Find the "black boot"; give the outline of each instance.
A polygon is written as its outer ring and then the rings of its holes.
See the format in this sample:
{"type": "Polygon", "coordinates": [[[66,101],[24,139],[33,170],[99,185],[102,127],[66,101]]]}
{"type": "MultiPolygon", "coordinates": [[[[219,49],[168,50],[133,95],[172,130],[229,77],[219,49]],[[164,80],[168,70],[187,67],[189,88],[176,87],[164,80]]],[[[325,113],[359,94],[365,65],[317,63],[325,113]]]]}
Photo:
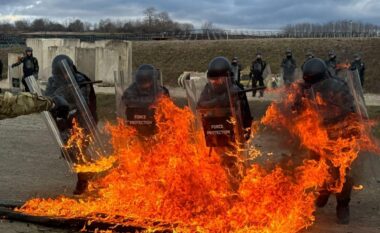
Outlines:
{"type": "Polygon", "coordinates": [[[88,185],[88,180],[87,176],[83,173],[78,173],[77,175],[78,179],[77,182],[76,187],[73,193],[75,195],[80,195],[84,193],[87,189],[88,185]]]}
{"type": "Polygon", "coordinates": [[[338,224],[342,224],[346,225],[349,224],[349,219],[350,215],[349,211],[349,207],[348,203],[347,205],[339,204],[339,202],[336,208],[337,222],[338,224]]]}
{"type": "Polygon", "coordinates": [[[327,203],[329,199],[330,193],[331,192],[325,191],[321,191],[318,193],[320,193],[317,199],[316,198],[316,203],[315,203],[317,207],[321,208],[325,206],[327,203]]]}
{"type": "Polygon", "coordinates": [[[351,177],[347,175],[345,183],[343,184],[343,188],[341,192],[337,194],[336,195],[337,205],[336,210],[337,218],[337,222],[340,224],[348,224],[349,222],[349,207],[350,199],[353,183],[353,181],[351,177]]]}

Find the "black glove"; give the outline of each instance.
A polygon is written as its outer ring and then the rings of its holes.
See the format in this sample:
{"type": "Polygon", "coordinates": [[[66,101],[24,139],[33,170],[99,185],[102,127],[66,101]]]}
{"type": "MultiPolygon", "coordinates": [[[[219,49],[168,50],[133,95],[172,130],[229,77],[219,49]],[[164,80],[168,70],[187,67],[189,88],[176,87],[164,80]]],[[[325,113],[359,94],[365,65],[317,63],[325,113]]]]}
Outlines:
{"type": "Polygon", "coordinates": [[[12,64],[11,67],[12,68],[16,67],[16,64],[12,64]]]}
{"type": "Polygon", "coordinates": [[[69,106],[68,102],[62,97],[61,96],[57,96],[53,97],[54,107],[52,110],[54,113],[55,111],[55,115],[60,118],[67,119],[69,112],[69,106]]]}

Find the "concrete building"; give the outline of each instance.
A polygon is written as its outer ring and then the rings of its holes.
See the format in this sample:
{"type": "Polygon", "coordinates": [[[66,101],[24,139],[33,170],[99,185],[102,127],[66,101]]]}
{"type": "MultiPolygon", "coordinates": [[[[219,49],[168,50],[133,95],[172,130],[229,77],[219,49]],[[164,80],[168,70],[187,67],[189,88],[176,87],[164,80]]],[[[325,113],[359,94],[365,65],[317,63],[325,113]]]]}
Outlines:
{"type": "MultiPolygon", "coordinates": [[[[26,46],[33,48],[33,54],[38,60],[40,68],[39,79],[42,82],[47,81],[51,74],[51,66],[53,58],[60,54],[64,54],[68,56],[73,60],[79,71],[85,73],[90,79],[98,81],[99,80],[103,81],[103,85],[114,85],[114,72],[122,72],[129,75],[124,75],[127,77],[131,77],[132,71],[132,43],[127,41],[106,40],[96,41],[94,43],[82,42],[78,39],[45,39],[31,38],[26,41],[26,46]]],[[[22,76],[21,67],[16,70],[11,69],[8,73],[8,79],[5,79],[0,82],[0,87],[5,88],[11,88],[11,77],[22,76]]],[[[11,64],[21,55],[9,54],[8,57],[9,64],[11,64]]],[[[126,83],[130,83],[132,80],[126,80],[126,83]]]]}

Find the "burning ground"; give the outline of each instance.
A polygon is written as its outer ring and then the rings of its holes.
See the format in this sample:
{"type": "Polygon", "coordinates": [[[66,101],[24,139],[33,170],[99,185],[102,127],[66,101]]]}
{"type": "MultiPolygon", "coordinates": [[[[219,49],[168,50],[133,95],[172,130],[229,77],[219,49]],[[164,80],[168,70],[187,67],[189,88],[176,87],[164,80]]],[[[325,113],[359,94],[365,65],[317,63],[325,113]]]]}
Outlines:
{"type": "MultiPolygon", "coordinates": [[[[55,199],[31,199],[19,210],[32,215],[66,217],[64,218],[83,217],[94,220],[98,219],[119,224],[125,219],[131,219],[140,225],[149,227],[152,222],[166,223],[165,227],[182,232],[296,232],[314,223],[314,200],[316,196],[316,187],[331,179],[327,164],[331,163],[342,166],[340,171],[345,171],[356,157],[360,149],[376,149],[369,137],[367,124],[358,123],[349,116],[343,123],[350,126],[349,130],[357,133],[355,137],[346,137],[343,132],[337,132],[332,141],[328,132],[332,130],[322,127],[318,114],[310,107],[295,119],[291,112],[282,111],[279,105],[273,104],[268,110],[262,122],[265,126],[288,131],[290,136],[298,138],[303,148],[320,153],[322,158],[318,161],[309,159],[306,150],[300,150],[299,163],[287,161],[271,167],[256,164],[250,167],[236,192],[230,188],[228,176],[220,163],[220,156],[215,151],[210,154],[201,134],[192,131],[190,126],[193,119],[191,112],[186,109],[180,109],[164,98],[160,103],[156,117],[160,132],[151,140],[145,141],[137,140],[136,132],[122,123],[106,126],[113,138],[111,142],[114,148],[114,157],[118,159],[118,166],[112,170],[104,177],[94,181],[88,194],[80,199],[62,197],[55,199]]],[[[342,180],[331,185],[331,189],[341,189],[342,180]]]]}

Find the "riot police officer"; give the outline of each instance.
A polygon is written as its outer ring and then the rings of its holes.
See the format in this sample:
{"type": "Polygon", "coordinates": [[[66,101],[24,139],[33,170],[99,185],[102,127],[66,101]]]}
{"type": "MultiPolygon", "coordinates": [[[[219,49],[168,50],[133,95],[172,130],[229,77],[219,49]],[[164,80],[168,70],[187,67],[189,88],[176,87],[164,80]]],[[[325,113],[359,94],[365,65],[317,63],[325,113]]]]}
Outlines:
{"type": "Polygon", "coordinates": [[[126,115],[127,123],[132,126],[135,127],[141,136],[149,136],[155,133],[156,129],[154,119],[154,110],[152,106],[159,96],[163,95],[169,97],[169,92],[167,88],[163,86],[158,85],[158,81],[160,78],[160,72],[152,65],[148,64],[144,64],[139,66],[136,72],[135,76],[135,80],[124,92],[122,98],[123,103],[126,107],[126,115]]]}
{"type": "Polygon", "coordinates": [[[365,76],[364,78],[365,72],[365,65],[361,58],[362,57],[358,54],[355,54],[354,59],[351,64],[351,70],[357,70],[359,74],[360,80],[362,87],[364,86],[365,76]]]}
{"type": "Polygon", "coordinates": [[[314,55],[312,51],[310,50],[309,49],[306,53],[305,58],[305,60],[301,67],[302,71],[303,70],[304,64],[309,60],[315,57],[314,56],[314,55]]]}
{"type": "MultiPolygon", "coordinates": [[[[260,87],[264,87],[264,79],[263,75],[267,65],[265,61],[262,59],[262,55],[259,51],[256,55],[256,59],[252,62],[250,73],[250,77],[252,82],[252,88],[257,88],[258,84],[257,86],[258,83],[260,87]]],[[[260,97],[263,97],[264,92],[262,88],[259,92],[260,93],[260,97]]],[[[256,95],[256,91],[253,91],[252,94],[253,97],[257,96],[256,95]]]]}
{"type": "Polygon", "coordinates": [[[224,57],[217,57],[212,59],[208,66],[207,77],[208,81],[201,93],[200,97],[197,104],[197,111],[201,111],[203,129],[205,133],[206,143],[208,146],[216,149],[221,157],[221,164],[225,169],[232,189],[236,191],[242,178],[239,168],[240,164],[236,157],[228,155],[227,151],[232,150],[231,144],[236,141],[244,142],[244,136],[249,136],[249,130],[251,126],[252,118],[245,92],[231,81],[232,72],[230,62],[224,57]],[[230,121],[231,117],[235,117],[237,121],[233,127],[230,121]],[[234,131],[234,126],[236,130],[234,131]]]}
{"type": "Polygon", "coordinates": [[[339,65],[339,61],[338,63],[337,58],[335,51],[334,50],[330,50],[328,54],[328,58],[325,62],[329,72],[332,74],[330,75],[336,76],[338,73],[340,69],[338,65],[339,65]]]}
{"type": "Polygon", "coordinates": [[[287,49],[285,53],[285,59],[284,57],[281,63],[281,66],[283,70],[283,78],[285,85],[289,85],[295,81],[294,79],[296,67],[297,67],[296,62],[296,61],[293,57],[293,55],[291,49],[287,49]]]}
{"type": "MultiPolygon", "coordinates": [[[[344,80],[331,75],[324,61],[318,58],[313,58],[305,63],[303,70],[303,80],[304,78],[303,90],[306,91],[312,88],[315,96],[319,96],[323,101],[323,105],[318,105],[318,110],[323,120],[323,125],[334,125],[341,121],[350,114],[355,112],[355,106],[354,99],[350,92],[348,85],[344,80]]],[[[345,182],[342,191],[339,193],[335,193],[337,202],[336,210],[338,222],[342,224],[347,224],[349,221],[349,205],[353,181],[346,170],[345,182]]],[[[320,189],[316,204],[319,208],[325,206],[331,193],[327,188],[328,184],[325,185],[327,186],[320,189]]],[[[330,164],[330,173],[333,178],[340,179],[339,174],[339,167],[330,164]]],[[[313,157],[319,161],[319,155],[315,152],[313,152],[313,157]]],[[[334,135],[332,131],[331,134],[330,139],[334,140],[334,135]]],[[[349,131],[345,133],[350,137],[353,136],[349,131]]],[[[306,97],[311,98],[307,94],[306,97]]],[[[342,129],[343,131],[348,129],[342,129]]]]}
{"type": "Polygon", "coordinates": [[[218,107],[225,107],[229,108],[232,106],[229,105],[230,101],[228,92],[230,93],[233,101],[235,101],[240,105],[238,109],[240,109],[244,128],[250,127],[252,119],[247,98],[245,93],[234,83],[227,83],[230,79],[233,73],[232,72],[231,66],[227,58],[223,57],[217,57],[212,59],[208,66],[207,76],[208,82],[201,93],[201,95],[197,105],[201,108],[208,108],[210,109],[218,107]]]}
{"type": "Polygon", "coordinates": [[[22,82],[25,88],[25,91],[29,92],[29,89],[25,81],[25,78],[29,76],[34,75],[37,80],[38,77],[39,67],[37,59],[33,56],[33,50],[31,47],[27,47],[25,50],[25,56],[19,59],[19,61],[13,64],[12,63],[12,68],[13,68],[20,65],[21,64],[23,64],[23,75],[22,82]]]}
{"type": "Polygon", "coordinates": [[[231,65],[233,81],[239,86],[243,88],[245,88],[240,84],[241,78],[241,73],[242,67],[240,63],[239,62],[237,57],[233,57],[232,62],[231,60],[231,65]]]}
{"type": "MultiPolygon", "coordinates": [[[[72,73],[80,89],[81,94],[87,105],[90,111],[90,113],[95,122],[97,122],[96,105],[96,97],[94,89],[90,79],[85,75],[79,72],[71,59],[65,55],[58,55],[53,59],[52,66],[52,77],[49,78],[45,93],[46,96],[55,97],[59,97],[67,102],[69,106],[69,112],[64,116],[59,116],[56,111],[51,111],[59,129],[63,140],[67,142],[71,134],[70,132],[73,127],[72,120],[76,118],[80,127],[84,128],[84,130],[89,130],[84,127],[85,123],[85,119],[83,119],[76,104],[74,96],[70,93],[68,88],[70,84],[66,77],[68,74],[65,70],[63,63],[65,60],[71,73],[72,73]]],[[[78,195],[83,193],[86,191],[90,177],[89,174],[81,173],[77,173],[78,179],[74,194],[78,195]]],[[[79,164],[84,163],[83,158],[78,158],[75,152],[71,152],[70,154],[72,162],[79,164]]]]}

